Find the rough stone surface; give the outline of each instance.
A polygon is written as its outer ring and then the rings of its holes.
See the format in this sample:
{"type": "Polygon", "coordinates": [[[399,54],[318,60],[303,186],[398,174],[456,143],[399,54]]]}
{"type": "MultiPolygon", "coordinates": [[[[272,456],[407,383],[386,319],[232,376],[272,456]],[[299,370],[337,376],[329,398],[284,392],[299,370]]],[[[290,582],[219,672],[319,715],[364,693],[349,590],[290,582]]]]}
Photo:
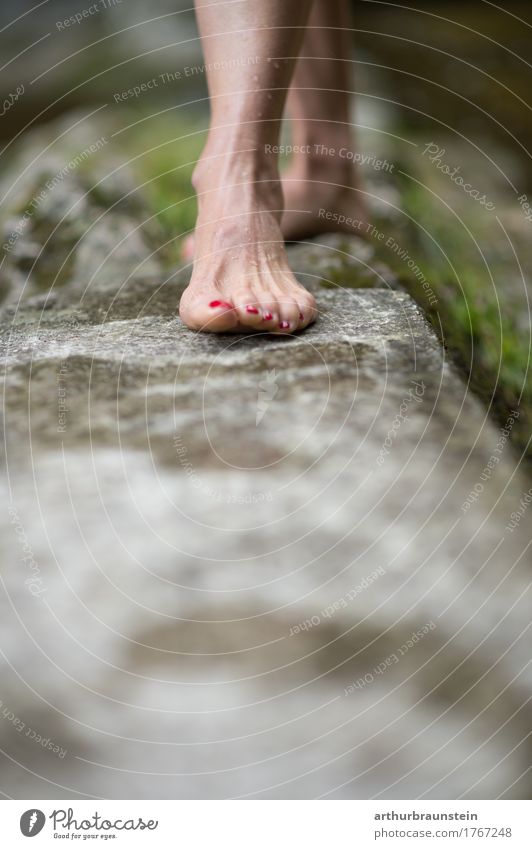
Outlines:
{"type": "MultiPolygon", "coordinates": [[[[359,271],[381,283],[347,292],[328,273],[347,240],[334,237],[292,252],[292,267],[318,291],[319,321],[298,338],[213,336],[190,333],[174,314],[186,272],[172,273],[150,258],[149,237],[116,211],[81,239],[61,287],[10,300],[3,314],[6,491],[2,535],[2,712],[0,726],[4,792],[16,798],[254,797],[259,798],[455,798],[528,797],[529,659],[529,518],[507,529],[528,486],[501,434],[452,368],[416,304],[381,273],[359,271]],[[481,490],[468,510],[462,506],[474,489],[481,490]]],[[[351,272],[371,263],[371,251],[354,238],[346,243],[351,272]]]]}

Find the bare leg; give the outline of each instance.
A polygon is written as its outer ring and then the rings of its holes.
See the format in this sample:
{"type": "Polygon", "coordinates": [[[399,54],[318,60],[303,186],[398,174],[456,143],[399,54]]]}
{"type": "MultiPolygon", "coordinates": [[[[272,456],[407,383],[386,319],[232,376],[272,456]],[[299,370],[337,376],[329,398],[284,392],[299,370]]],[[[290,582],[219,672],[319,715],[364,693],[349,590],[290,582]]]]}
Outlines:
{"type": "Polygon", "coordinates": [[[282,182],[285,201],[285,211],[282,221],[282,230],[286,240],[298,240],[319,234],[330,228],[338,231],[338,223],[319,216],[319,209],[325,209],[351,217],[365,218],[362,197],[358,190],[357,174],[348,154],[353,151],[353,136],[351,131],[349,114],[351,77],[351,20],[348,0],[315,0],[292,81],[287,106],[292,122],[293,144],[303,152],[294,154],[282,182]]]}
{"type": "Polygon", "coordinates": [[[194,173],[193,183],[197,193],[199,210],[195,234],[195,261],[191,281],[181,299],[180,316],[190,328],[213,331],[260,329],[288,333],[302,328],[314,320],[316,313],[314,298],[295,279],[288,265],[280,226],[283,204],[275,147],[278,143],[280,124],[295,61],[299,52],[312,0],[209,0],[209,5],[197,5],[196,9],[206,62],[211,108],[211,120],[208,139],[194,173]]]}
{"type": "MultiPolygon", "coordinates": [[[[349,31],[351,24],[348,0],[314,0],[288,96],[287,110],[293,122],[293,143],[307,152],[294,155],[282,178],[285,209],[281,223],[281,229],[285,240],[297,240],[317,235],[331,229],[341,229],[337,222],[319,215],[320,208],[330,209],[349,218],[365,219],[364,199],[358,191],[358,174],[349,159],[339,153],[353,150],[353,138],[349,124],[351,35],[349,31]],[[324,149],[334,149],[336,154],[324,153],[324,149]]],[[[184,259],[191,260],[194,254],[194,238],[191,234],[184,242],[182,253],[184,259]]]]}

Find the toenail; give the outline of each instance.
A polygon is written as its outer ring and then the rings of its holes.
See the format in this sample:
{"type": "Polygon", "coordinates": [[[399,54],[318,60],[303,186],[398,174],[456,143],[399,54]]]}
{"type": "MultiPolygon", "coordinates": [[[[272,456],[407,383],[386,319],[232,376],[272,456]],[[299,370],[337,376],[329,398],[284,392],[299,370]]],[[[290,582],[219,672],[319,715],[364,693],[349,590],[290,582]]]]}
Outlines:
{"type": "Polygon", "coordinates": [[[246,310],[248,313],[257,314],[259,313],[259,311],[255,306],[251,305],[247,305],[246,308],[246,310]]]}
{"type": "Polygon", "coordinates": [[[271,313],[268,312],[263,314],[263,320],[270,321],[268,320],[272,320],[273,317],[271,313]]]}
{"type": "Polygon", "coordinates": [[[303,313],[300,312],[299,314],[299,318],[300,320],[304,320],[304,316],[303,313]]]}
{"type": "Polygon", "coordinates": [[[279,328],[283,329],[287,329],[290,327],[290,323],[287,321],[281,321],[279,325],[279,328]]]}
{"type": "Polygon", "coordinates": [[[227,302],[222,301],[218,300],[211,301],[208,305],[212,308],[222,307],[226,308],[233,309],[232,305],[227,302]]]}

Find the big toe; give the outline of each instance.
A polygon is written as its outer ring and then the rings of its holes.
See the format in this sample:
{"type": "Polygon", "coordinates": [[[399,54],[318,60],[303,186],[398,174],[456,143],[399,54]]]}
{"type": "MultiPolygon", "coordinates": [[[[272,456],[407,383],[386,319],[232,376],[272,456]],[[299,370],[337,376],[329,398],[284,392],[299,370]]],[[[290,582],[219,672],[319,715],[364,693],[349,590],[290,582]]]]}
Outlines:
{"type": "Polygon", "coordinates": [[[221,332],[234,330],[238,324],[238,315],[232,303],[221,299],[219,295],[215,293],[198,295],[188,298],[186,290],[181,299],[179,310],[179,314],[183,322],[191,329],[206,332],[221,332]]]}

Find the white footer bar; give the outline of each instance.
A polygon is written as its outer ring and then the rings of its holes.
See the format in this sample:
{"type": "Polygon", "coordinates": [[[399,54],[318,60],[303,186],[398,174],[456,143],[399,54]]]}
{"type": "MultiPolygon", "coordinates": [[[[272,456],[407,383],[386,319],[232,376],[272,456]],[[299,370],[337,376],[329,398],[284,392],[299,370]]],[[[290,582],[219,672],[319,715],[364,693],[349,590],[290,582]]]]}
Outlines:
{"type": "Polygon", "coordinates": [[[185,847],[189,849],[211,849],[228,846],[232,849],[304,849],[386,847],[417,849],[487,846],[496,849],[529,849],[532,845],[531,802],[525,801],[367,801],[363,800],[333,801],[175,801],[171,800],[37,801],[9,801],[0,802],[0,829],[2,846],[11,847],[25,846],[44,847],[76,844],[80,845],[128,847],[185,847]]]}

